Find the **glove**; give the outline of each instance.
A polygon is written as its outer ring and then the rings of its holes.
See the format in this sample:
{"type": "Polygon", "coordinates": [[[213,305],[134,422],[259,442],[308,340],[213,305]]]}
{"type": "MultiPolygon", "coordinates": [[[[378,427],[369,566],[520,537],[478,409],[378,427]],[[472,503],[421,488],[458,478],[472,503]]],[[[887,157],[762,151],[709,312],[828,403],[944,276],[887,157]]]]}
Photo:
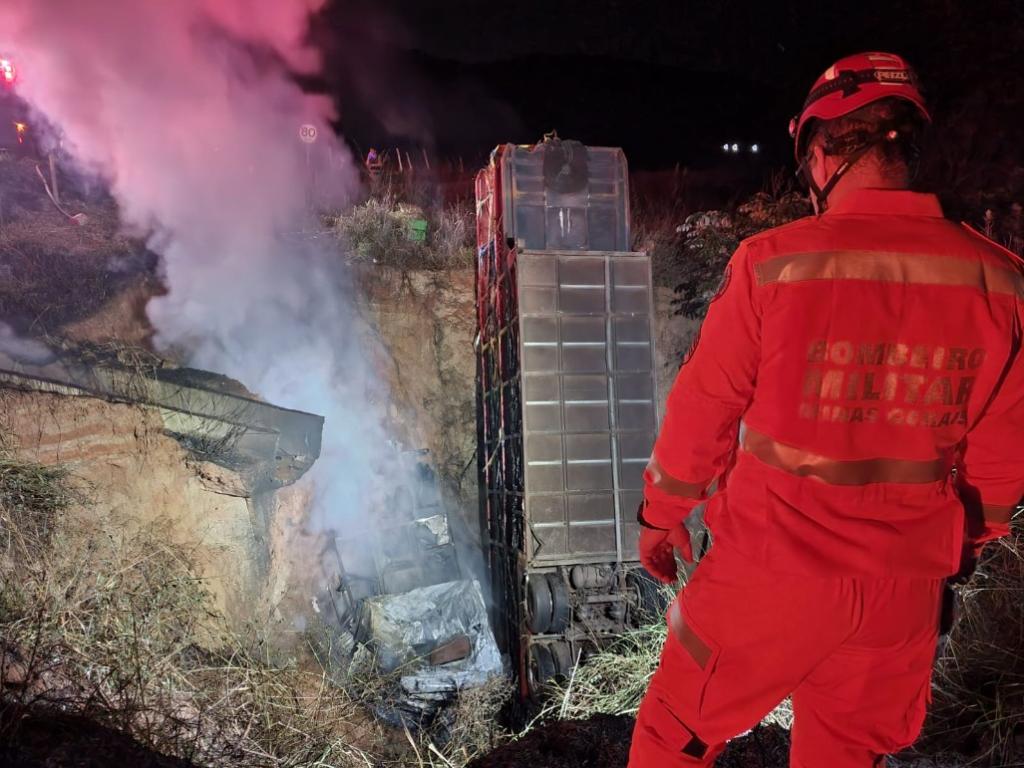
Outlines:
{"type": "Polygon", "coordinates": [[[653,528],[642,524],[639,541],[640,562],[651,576],[664,583],[674,583],[678,576],[674,550],[678,549],[683,559],[688,563],[693,562],[693,555],[689,532],[682,523],[669,530],[653,528]]]}

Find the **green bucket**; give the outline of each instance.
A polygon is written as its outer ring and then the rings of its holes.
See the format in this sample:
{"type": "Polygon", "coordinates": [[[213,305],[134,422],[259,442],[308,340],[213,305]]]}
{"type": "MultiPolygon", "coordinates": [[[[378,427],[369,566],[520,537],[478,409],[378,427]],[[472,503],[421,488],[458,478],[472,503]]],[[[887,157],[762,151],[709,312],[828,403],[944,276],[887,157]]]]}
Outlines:
{"type": "Polygon", "coordinates": [[[423,219],[410,219],[408,227],[408,240],[415,242],[425,242],[428,228],[428,222],[423,219]]]}

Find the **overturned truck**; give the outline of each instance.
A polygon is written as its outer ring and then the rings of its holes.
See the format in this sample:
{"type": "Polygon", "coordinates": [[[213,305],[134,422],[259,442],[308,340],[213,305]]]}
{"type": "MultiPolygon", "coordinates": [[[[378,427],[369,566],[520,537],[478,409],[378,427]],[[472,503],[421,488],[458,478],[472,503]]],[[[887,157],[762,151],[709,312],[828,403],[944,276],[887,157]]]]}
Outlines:
{"type": "Polygon", "coordinates": [[[647,254],[630,251],[628,172],[623,151],[550,138],[534,146],[500,145],[476,179],[477,255],[476,261],[478,462],[481,522],[494,601],[492,622],[501,648],[510,656],[522,696],[534,695],[547,679],[569,674],[574,664],[632,625],[656,604],[657,590],[638,564],[635,512],[642,493],[642,475],[654,440],[658,421],[654,364],[651,267],[647,254]]]}

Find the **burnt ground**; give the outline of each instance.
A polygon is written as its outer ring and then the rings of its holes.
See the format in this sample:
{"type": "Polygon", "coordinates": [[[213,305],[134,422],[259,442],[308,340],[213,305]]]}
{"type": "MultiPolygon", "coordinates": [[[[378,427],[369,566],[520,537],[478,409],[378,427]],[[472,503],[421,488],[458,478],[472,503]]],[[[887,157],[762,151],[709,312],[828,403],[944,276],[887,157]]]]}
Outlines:
{"type": "Polygon", "coordinates": [[[193,768],[193,764],[151,751],[127,735],[87,719],[58,712],[40,711],[16,713],[13,708],[0,709],[0,764],[6,768],[110,768],[117,766],[136,768],[193,768]]]}
{"type": "MultiPolygon", "coordinates": [[[[471,764],[470,768],[623,768],[627,765],[629,748],[634,722],[632,717],[599,715],[584,721],[558,721],[535,729],[519,740],[501,747],[471,764]]],[[[778,726],[759,726],[749,734],[731,742],[716,764],[716,768],[784,768],[788,763],[789,733],[778,726]]]]}

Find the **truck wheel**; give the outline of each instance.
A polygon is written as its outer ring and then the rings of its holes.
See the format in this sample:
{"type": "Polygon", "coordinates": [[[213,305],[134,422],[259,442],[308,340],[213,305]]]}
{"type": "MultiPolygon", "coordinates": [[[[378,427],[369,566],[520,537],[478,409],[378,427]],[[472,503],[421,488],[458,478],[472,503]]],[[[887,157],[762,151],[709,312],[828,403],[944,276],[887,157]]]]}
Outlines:
{"type": "Polygon", "coordinates": [[[572,673],[574,662],[574,657],[571,648],[567,642],[555,642],[549,646],[557,674],[566,680],[569,679],[572,673]]]}
{"type": "Polygon", "coordinates": [[[636,609],[633,614],[633,624],[639,626],[650,621],[658,620],[667,610],[670,599],[662,585],[640,569],[636,569],[629,572],[626,577],[627,588],[632,592],[636,609]]]}
{"type": "Polygon", "coordinates": [[[565,582],[557,572],[546,576],[550,591],[552,607],[551,614],[551,619],[548,631],[552,633],[559,634],[565,631],[569,625],[571,614],[571,606],[569,589],[565,582]]]}
{"type": "Polygon", "coordinates": [[[529,652],[529,662],[527,671],[529,692],[534,699],[539,699],[545,684],[556,676],[555,664],[550,650],[546,645],[538,644],[531,644],[529,652]]]}
{"type": "Polygon", "coordinates": [[[549,631],[552,621],[552,592],[547,578],[542,574],[529,574],[526,582],[527,602],[527,626],[532,634],[543,634],[549,631]]]}

